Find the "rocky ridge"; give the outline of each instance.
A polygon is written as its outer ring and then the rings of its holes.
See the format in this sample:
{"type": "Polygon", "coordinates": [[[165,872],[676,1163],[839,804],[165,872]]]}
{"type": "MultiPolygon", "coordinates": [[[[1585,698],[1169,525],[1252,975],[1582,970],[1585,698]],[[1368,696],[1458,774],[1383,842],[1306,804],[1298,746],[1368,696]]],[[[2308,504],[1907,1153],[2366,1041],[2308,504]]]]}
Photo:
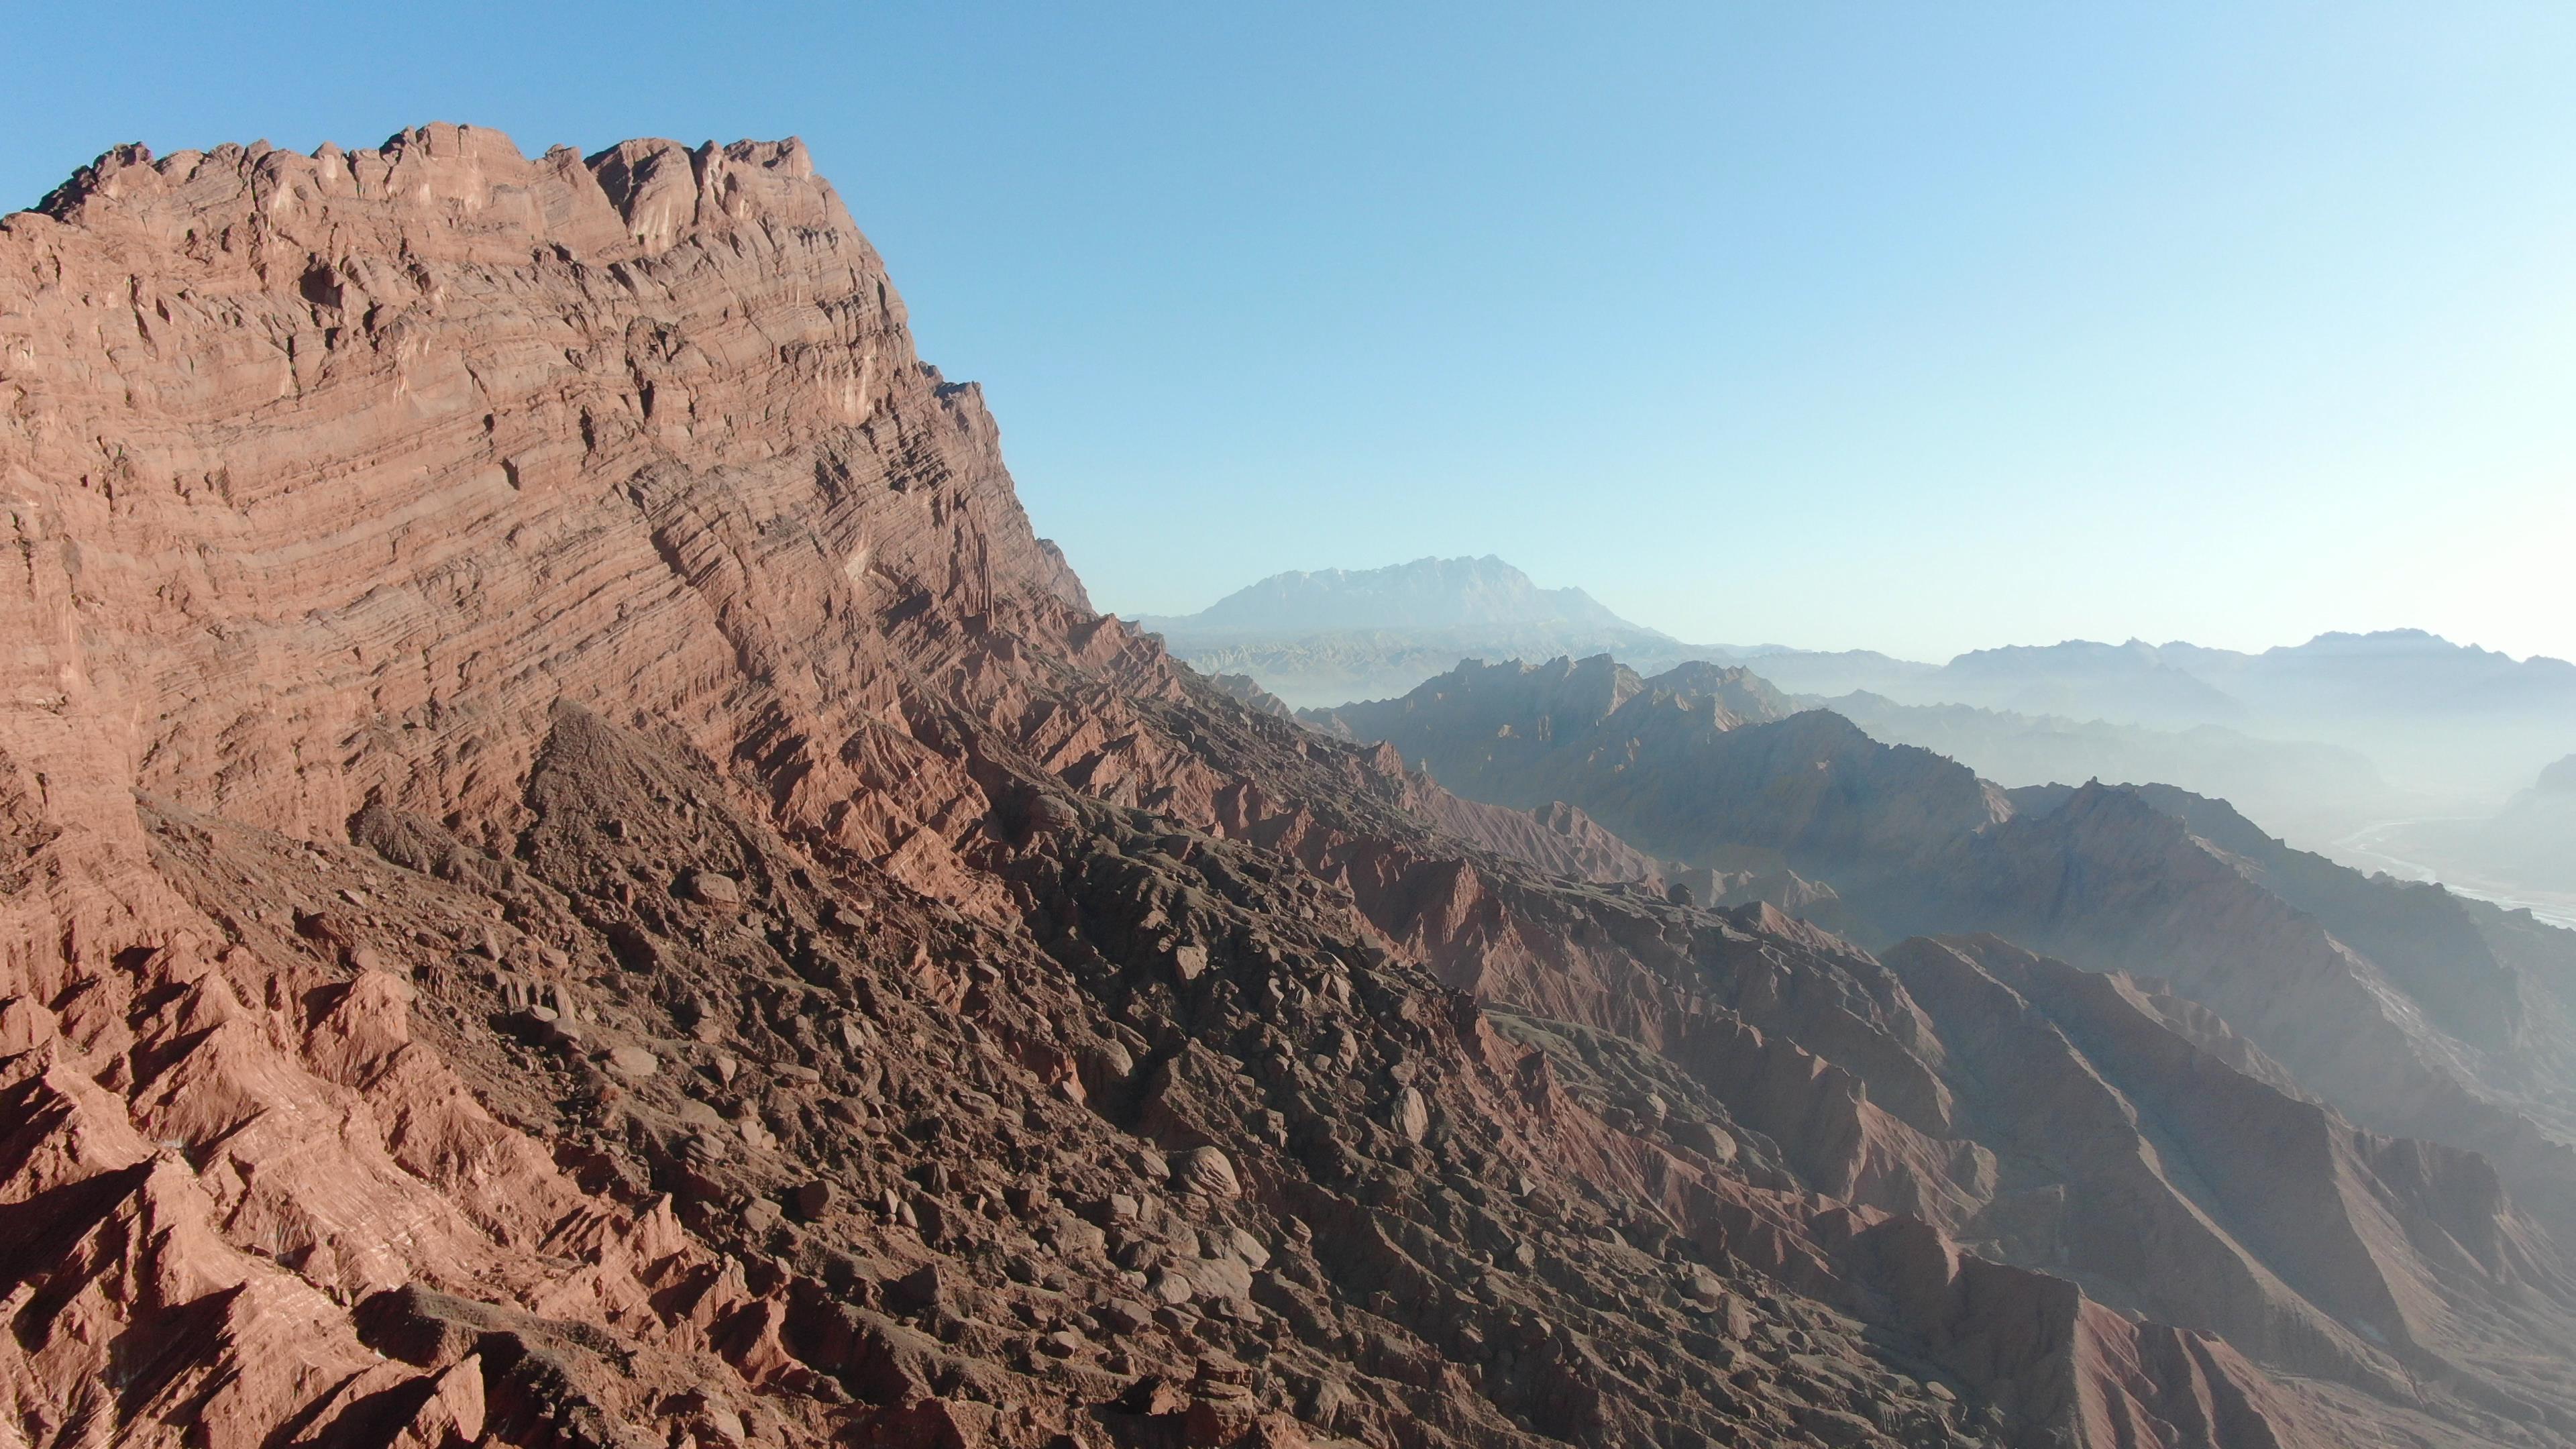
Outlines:
{"type": "MultiPolygon", "coordinates": [[[[1718,912],[1639,885],[1589,882],[1435,828],[1441,791],[1393,751],[1325,738],[1213,688],[1088,601],[1016,503],[979,395],[919,363],[885,271],[796,143],[638,143],[529,160],[497,132],[437,125],[362,151],[114,152],[0,231],[0,479],[15,540],[0,613],[11,638],[0,755],[0,1392],[23,1443],[456,1445],[2122,1444],[2543,1443],[2576,1423],[2524,1348],[2563,1321],[2564,1261],[2474,1157],[2356,1131],[2279,1089],[2260,1055],[2184,1002],[1969,942],[1877,957],[1762,903],[1718,912]],[[2152,1101],[2222,1089],[2282,1114],[2361,1263],[2293,1261],[2265,1218],[2184,1171],[2133,1173],[2152,1101]],[[2081,1200],[2127,1182],[2149,1194],[2216,1288],[2199,1292],[2100,1250],[2041,1262],[2081,1200]],[[2016,1104],[1984,1078],[2026,1060],[2102,1082],[2106,1162],[2022,1160],[2016,1104]]],[[[1678,739],[1739,733],[1759,695],[1723,678],[1699,693],[1609,699],[1678,739]]],[[[1606,853],[1569,813],[1532,824],[1606,853]]]]}

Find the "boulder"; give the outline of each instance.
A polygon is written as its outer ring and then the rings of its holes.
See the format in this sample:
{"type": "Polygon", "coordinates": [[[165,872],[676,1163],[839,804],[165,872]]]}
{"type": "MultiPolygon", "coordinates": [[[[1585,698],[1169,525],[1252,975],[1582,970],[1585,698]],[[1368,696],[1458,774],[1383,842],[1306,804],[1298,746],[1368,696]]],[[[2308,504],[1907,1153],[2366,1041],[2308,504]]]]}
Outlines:
{"type": "Polygon", "coordinates": [[[744,895],[740,883],[731,876],[714,871],[700,870],[691,873],[682,880],[683,894],[689,899],[712,909],[730,911],[742,906],[744,895]]]}
{"type": "Polygon", "coordinates": [[[1693,1119],[1672,1119],[1667,1121],[1667,1133],[1676,1145],[1698,1153],[1721,1165],[1733,1162],[1737,1149],[1733,1137],[1723,1129],[1714,1124],[1693,1119]]]}
{"type": "Polygon", "coordinates": [[[946,1287],[940,1266],[936,1263],[927,1263],[885,1285],[885,1298],[889,1305],[901,1312],[913,1314],[928,1313],[940,1307],[945,1301],[946,1287]]]}
{"type": "Polygon", "coordinates": [[[1268,1264],[1271,1254],[1259,1239],[1243,1228],[1234,1227],[1224,1230],[1223,1239],[1225,1248],[1252,1271],[1258,1271],[1268,1264]]]}
{"type": "Polygon", "coordinates": [[[659,1058],[651,1051],[641,1046],[622,1045],[613,1048],[608,1052],[606,1065],[616,1075],[633,1080],[641,1080],[653,1077],[660,1065],[659,1058]]]}
{"type": "Polygon", "coordinates": [[[1407,1085],[1398,1092],[1389,1110],[1388,1125],[1409,1143],[1420,1143],[1428,1131],[1430,1120],[1428,1105],[1420,1090],[1407,1085]]]}
{"type": "Polygon", "coordinates": [[[1172,1180],[1176,1190],[1200,1193],[1212,1198],[1229,1199],[1241,1196],[1241,1186],[1233,1164],[1223,1151],[1213,1146],[1202,1146],[1182,1154],[1172,1168],[1172,1180]]]}

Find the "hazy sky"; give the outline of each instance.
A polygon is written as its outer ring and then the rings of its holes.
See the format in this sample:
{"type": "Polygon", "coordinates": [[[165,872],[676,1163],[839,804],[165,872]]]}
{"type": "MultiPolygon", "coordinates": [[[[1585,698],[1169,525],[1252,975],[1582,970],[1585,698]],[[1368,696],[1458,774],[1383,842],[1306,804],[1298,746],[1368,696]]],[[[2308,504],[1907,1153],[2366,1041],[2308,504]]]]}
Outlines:
{"type": "Polygon", "coordinates": [[[1025,501],[1110,609],[1182,612],[1270,571],[1492,552],[1691,640],[1875,647],[1927,658],[1987,644],[2137,636],[2257,648],[2331,629],[2414,625],[2512,652],[2576,656],[2576,5],[1835,3],[1658,6],[1362,5],[286,6],[24,6],[10,14],[0,206],[26,205],[108,144],[365,143],[429,118],[501,126],[524,146],[802,134],[892,265],[926,357],[987,385],[1025,501]]]}

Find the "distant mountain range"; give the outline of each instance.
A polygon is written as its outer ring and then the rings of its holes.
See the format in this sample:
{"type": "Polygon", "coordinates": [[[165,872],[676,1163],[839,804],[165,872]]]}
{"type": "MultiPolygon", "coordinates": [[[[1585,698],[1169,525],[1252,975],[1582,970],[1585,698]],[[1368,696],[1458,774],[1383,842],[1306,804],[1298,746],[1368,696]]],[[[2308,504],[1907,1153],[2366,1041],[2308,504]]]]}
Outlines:
{"type": "Polygon", "coordinates": [[[2027,714],[1960,704],[1901,704],[1883,695],[1859,691],[1840,695],[1798,695],[1798,700],[1840,713],[1880,741],[1924,747],[1957,760],[1987,778],[2015,786],[2093,779],[2179,781],[2197,793],[2225,797],[2284,835],[2312,842],[2331,842],[2372,824],[2422,813],[2433,807],[2427,796],[2392,786],[2369,757],[2356,749],[2310,741],[2265,739],[2236,728],[2204,724],[2182,729],[2160,729],[2052,714],[2027,714]]]}
{"type": "Polygon", "coordinates": [[[2529,779],[2542,763],[2576,748],[2576,664],[2541,656],[2523,660],[2412,629],[2363,634],[2327,633],[2302,644],[2246,653],[2182,643],[2113,645],[2083,641],[1974,651],[1939,666],[1896,664],[1876,656],[1777,654],[1760,657],[1756,666],[1785,689],[1824,695],[1865,689],[1905,704],[1950,704],[2166,729],[2220,726],[2271,739],[2311,739],[2361,752],[2400,785],[2437,794],[2498,798],[2529,779]]]}
{"type": "Polygon", "coordinates": [[[1140,620],[1200,670],[1244,676],[1291,706],[1309,709],[1399,695],[1469,659],[1539,661],[1604,654],[1649,675],[1692,661],[1749,667],[1782,692],[1829,704],[1885,741],[1935,748],[2009,787],[2098,778],[2158,779],[2241,802],[2269,825],[2318,846],[2380,821],[2492,811],[2546,762],[2576,749],[2576,665],[2542,656],[2524,660],[2414,630],[2329,635],[2253,654],[2180,643],[2078,641],[1977,650],[1935,665],[1868,651],[1806,651],[1774,645],[1693,644],[1620,617],[1579,588],[1541,588],[1508,562],[1490,557],[1422,560],[1385,569],[1285,573],[1240,590],[1197,614],[1140,620]]]}

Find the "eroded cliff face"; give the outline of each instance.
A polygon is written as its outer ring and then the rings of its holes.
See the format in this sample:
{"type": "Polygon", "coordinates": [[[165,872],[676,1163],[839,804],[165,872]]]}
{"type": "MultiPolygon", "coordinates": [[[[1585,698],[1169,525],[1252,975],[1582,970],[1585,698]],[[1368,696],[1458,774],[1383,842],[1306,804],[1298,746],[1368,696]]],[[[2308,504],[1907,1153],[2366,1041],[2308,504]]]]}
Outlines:
{"type": "MultiPolygon", "coordinates": [[[[1002,617],[1083,613],[1080,587],[1020,514],[975,390],[947,386],[916,360],[883,268],[795,142],[689,152],[669,143],[629,143],[588,162],[563,150],[531,163],[495,132],[441,126],[356,155],[226,152],[160,161],[117,152],[8,226],[5,308],[11,402],[6,471],[20,580],[12,593],[14,757],[51,776],[186,798],[242,820],[307,836],[334,835],[369,795],[439,807],[502,840],[544,715],[565,696],[686,731],[714,759],[731,756],[748,715],[829,725],[837,743],[896,702],[879,616],[938,602],[964,628],[1002,617]]],[[[891,817],[852,828],[900,835],[914,823],[891,817]]],[[[106,799],[90,829],[130,813],[106,799]]]]}
{"type": "MultiPolygon", "coordinates": [[[[2399,1237],[2363,1235],[2391,1296],[2351,1304],[2269,1268],[2232,1219],[2204,1233],[2252,1332],[2184,1293],[2167,1328],[2048,1271],[2049,1214],[2001,1204],[2016,1118],[1988,1089],[1985,1035],[2048,1046],[2030,966],[1970,954],[1901,970],[1764,906],[1714,913],[1642,890],[1553,879],[1511,852],[1614,875],[1627,847],[1568,818],[1476,848],[1423,822],[1441,802],[1393,753],[1331,741],[1212,689],[1087,602],[1017,505],[978,397],[919,364],[878,261],[795,142],[524,156],[494,132],[433,126],[364,152],[115,153],[0,231],[0,488],[16,539],[0,583],[0,1287],[11,1307],[0,1372],[12,1438],[31,1444],[1394,1444],[2281,1445],[2413,1432],[2507,1444],[2566,1430],[2562,1405],[2468,1356],[2513,1336],[2461,1313],[2555,1323],[2558,1262],[2472,1164],[2306,1122],[2347,1203],[2404,1183],[2399,1237]],[[2462,1246],[2426,1289],[2413,1274],[2426,1224],[2462,1246]]],[[[2137,1050],[2201,1062],[2218,1029],[2193,1021],[2137,1050]]]]}

